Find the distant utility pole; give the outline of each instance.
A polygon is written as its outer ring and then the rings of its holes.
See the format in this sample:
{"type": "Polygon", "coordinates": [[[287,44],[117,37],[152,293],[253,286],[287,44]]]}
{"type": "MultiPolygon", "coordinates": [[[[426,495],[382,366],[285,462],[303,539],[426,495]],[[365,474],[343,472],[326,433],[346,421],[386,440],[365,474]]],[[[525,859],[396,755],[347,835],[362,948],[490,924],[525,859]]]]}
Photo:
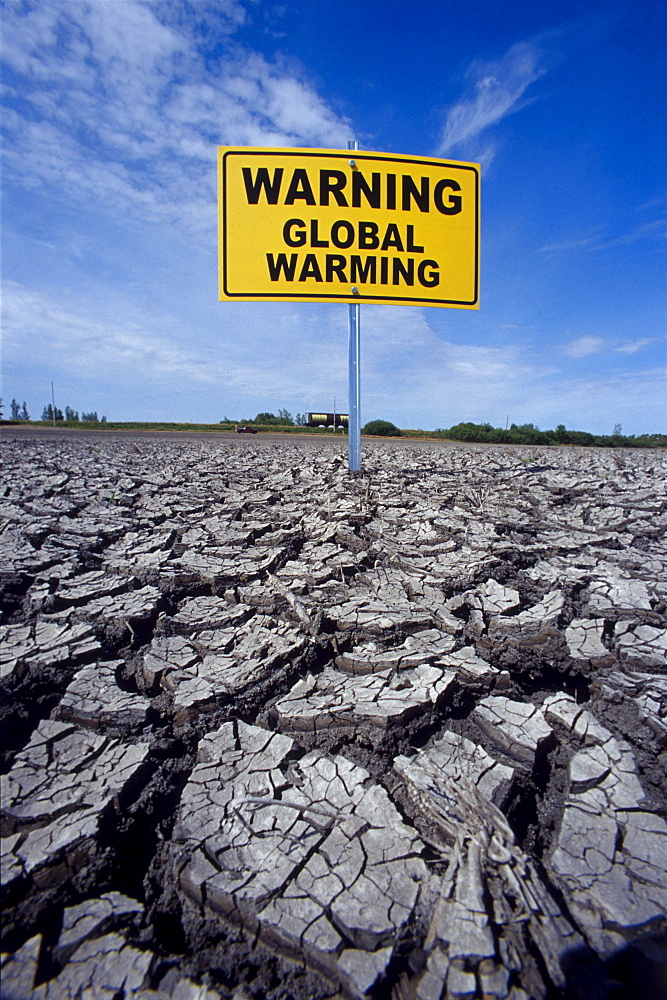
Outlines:
{"type": "Polygon", "coordinates": [[[55,403],[54,388],[54,384],[52,380],[51,384],[52,396],[52,416],[53,426],[56,427],[56,416],[55,403]]]}

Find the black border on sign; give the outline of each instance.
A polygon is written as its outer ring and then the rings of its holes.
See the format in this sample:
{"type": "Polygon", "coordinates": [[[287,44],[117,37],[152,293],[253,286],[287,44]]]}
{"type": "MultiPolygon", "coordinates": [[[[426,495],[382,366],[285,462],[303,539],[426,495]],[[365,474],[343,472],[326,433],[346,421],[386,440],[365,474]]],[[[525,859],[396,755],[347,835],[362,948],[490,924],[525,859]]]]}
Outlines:
{"type": "Polygon", "coordinates": [[[221,193],[222,197],[222,220],[221,233],[223,246],[222,261],[222,283],[225,295],[231,299],[247,300],[254,299],[268,301],[284,299],[290,301],[306,300],[341,301],[354,303],[369,302],[404,303],[429,305],[476,306],[479,300],[480,184],[479,170],[476,166],[458,162],[423,157],[387,156],[351,150],[341,152],[318,150],[309,151],[284,149],[274,150],[270,148],[257,150],[226,149],[222,157],[221,193]],[[475,176],[475,246],[474,277],[475,297],[471,300],[447,300],[406,296],[357,295],[345,294],[305,292],[301,294],[293,292],[260,293],[244,292],[230,292],[227,288],[227,245],[226,222],[227,218],[226,203],[227,192],[226,173],[226,160],[228,156],[269,156],[323,157],[374,161],[379,162],[449,166],[455,169],[472,171],[475,176]]]}

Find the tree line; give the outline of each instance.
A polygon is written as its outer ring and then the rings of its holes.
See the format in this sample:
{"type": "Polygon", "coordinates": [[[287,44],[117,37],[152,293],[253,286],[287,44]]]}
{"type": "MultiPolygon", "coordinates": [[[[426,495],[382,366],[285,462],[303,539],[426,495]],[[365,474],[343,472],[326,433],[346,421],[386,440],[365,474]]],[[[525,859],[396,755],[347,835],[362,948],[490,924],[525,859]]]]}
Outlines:
{"type": "MultiPolygon", "coordinates": [[[[279,409],[277,415],[271,412],[264,412],[258,413],[254,419],[248,419],[237,422],[241,424],[254,424],[262,426],[305,426],[307,423],[307,414],[297,413],[294,417],[291,412],[285,409],[279,409]]],[[[236,422],[225,417],[221,423],[232,423],[236,422]]]]}
{"type": "Polygon", "coordinates": [[[102,423],[106,423],[106,415],[99,419],[97,411],[82,412],[80,418],[78,412],[69,406],[66,406],[64,412],[57,406],[54,408],[50,402],[43,408],[41,420],[51,422],[55,419],[56,422],[61,421],[72,423],[83,422],[102,423]]]}
{"type": "Polygon", "coordinates": [[[667,435],[661,434],[623,435],[621,425],[616,424],[612,435],[596,435],[585,431],[569,430],[561,423],[553,430],[540,430],[532,424],[512,425],[508,428],[494,428],[490,423],[478,424],[463,422],[447,429],[437,428],[433,436],[440,438],[469,442],[541,445],[566,445],[612,447],[667,447],[667,435]]]}
{"type": "MultiPolygon", "coordinates": [[[[513,423],[507,428],[496,428],[489,423],[477,424],[470,422],[461,422],[449,428],[438,428],[433,432],[419,432],[420,436],[469,442],[505,444],[598,446],[603,447],[667,447],[667,434],[623,435],[621,424],[615,424],[612,435],[602,435],[576,430],[569,430],[561,423],[553,430],[541,430],[532,423],[518,425],[513,423]]],[[[277,415],[267,412],[260,413],[252,420],[245,420],[240,423],[262,426],[304,426],[307,422],[307,415],[297,414],[295,419],[289,411],[281,408],[277,415]]],[[[361,429],[363,434],[375,436],[400,436],[405,433],[389,421],[377,419],[365,424],[361,429]]]]}
{"type": "MultiPolygon", "coordinates": [[[[615,424],[612,435],[596,435],[585,431],[569,430],[561,423],[553,430],[541,430],[532,423],[518,425],[514,423],[505,428],[494,427],[489,423],[477,424],[470,422],[461,422],[449,428],[437,428],[434,432],[418,431],[419,436],[477,443],[542,445],[565,445],[611,447],[667,447],[667,434],[623,435],[621,424],[615,424]]],[[[224,417],[220,424],[238,423],[260,426],[286,426],[299,427],[307,425],[307,413],[294,415],[284,408],[278,410],[277,415],[271,412],[259,412],[255,418],[239,421],[224,417]]],[[[55,422],[107,424],[106,416],[98,417],[97,411],[79,413],[68,405],[62,410],[49,403],[43,408],[41,420],[45,422],[55,422]]],[[[361,429],[363,434],[377,436],[400,436],[403,432],[391,422],[384,420],[372,420],[361,429]]],[[[15,421],[30,421],[30,416],[25,401],[21,403],[13,398],[10,405],[10,420],[15,421]]],[[[3,402],[0,397],[0,420],[3,415],[3,402]]]]}
{"type": "MultiPolygon", "coordinates": [[[[79,412],[67,405],[64,411],[58,407],[48,403],[42,410],[41,421],[51,422],[76,422],[106,423],[106,416],[98,417],[97,411],[83,412],[79,418],[79,412]]],[[[31,418],[25,401],[21,403],[13,397],[10,404],[9,420],[14,421],[29,421],[31,418]]],[[[2,419],[4,411],[3,401],[0,397],[0,419],[2,419]]]]}

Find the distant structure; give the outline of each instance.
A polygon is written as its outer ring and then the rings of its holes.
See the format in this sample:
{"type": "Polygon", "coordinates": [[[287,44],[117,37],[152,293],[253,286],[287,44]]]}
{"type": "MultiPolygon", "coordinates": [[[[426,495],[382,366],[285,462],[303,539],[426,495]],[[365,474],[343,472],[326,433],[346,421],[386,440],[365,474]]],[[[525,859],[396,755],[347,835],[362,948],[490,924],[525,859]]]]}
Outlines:
{"type": "Polygon", "coordinates": [[[327,427],[348,427],[348,414],[308,412],[307,415],[307,426],[312,427],[324,426],[327,427]]]}

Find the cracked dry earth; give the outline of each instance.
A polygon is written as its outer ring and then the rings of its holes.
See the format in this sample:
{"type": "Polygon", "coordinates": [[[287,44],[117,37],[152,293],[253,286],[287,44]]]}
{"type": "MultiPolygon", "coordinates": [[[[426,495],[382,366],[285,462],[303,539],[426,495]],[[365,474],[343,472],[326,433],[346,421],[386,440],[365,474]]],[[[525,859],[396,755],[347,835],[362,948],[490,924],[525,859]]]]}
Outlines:
{"type": "Polygon", "coordinates": [[[4,486],[0,505],[2,560],[2,996],[7,998],[149,1000],[384,998],[400,1000],[659,997],[667,991],[667,689],[665,453],[455,446],[438,443],[364,443],[364,474],[349,476],[344,441],[37,437],[2,441],[4,486]]]}

